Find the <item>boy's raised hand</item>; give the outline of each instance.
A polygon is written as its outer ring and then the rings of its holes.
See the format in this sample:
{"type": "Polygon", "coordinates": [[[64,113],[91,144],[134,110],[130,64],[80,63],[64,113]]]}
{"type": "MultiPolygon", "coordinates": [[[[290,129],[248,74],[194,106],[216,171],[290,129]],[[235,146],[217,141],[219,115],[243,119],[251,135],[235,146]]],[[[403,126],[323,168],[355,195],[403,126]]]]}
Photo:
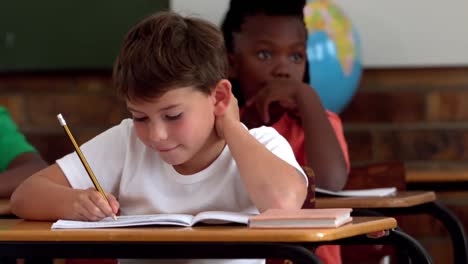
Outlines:
{"type": "Polygon", "coordinates": [[[257,113],[249,113],[249,115],[256,114],[263,124],[270,124],[276,121],[275,118],[279,118],[281,116],[277,116],[287,111],[293,113],[297,112],[301,91],[308,90],[313,90],[310,86],[300,81],[288,79],[274,79],[276,80],[271,80],[265,83],[263,87],[257,94],[246,102],[246,111],[253,111],[257,113]],[[271,108],[270,105],[276,105],[280,107],[271,108]]]}
{"type": "Polygon", "coordinates": [[[103,219],[103,218],[112,216],[112,214],[117,214],[119,207],[119,203],[115,197],[111,193],[106,193],[106,196],[109,202],[109,205],[106,201],[98,191],[94,188],[89,188],[85,190],[78,190],[76,198],[71,207],[67,218],[75,220],[93,221],[97,221],[103,219]]]}

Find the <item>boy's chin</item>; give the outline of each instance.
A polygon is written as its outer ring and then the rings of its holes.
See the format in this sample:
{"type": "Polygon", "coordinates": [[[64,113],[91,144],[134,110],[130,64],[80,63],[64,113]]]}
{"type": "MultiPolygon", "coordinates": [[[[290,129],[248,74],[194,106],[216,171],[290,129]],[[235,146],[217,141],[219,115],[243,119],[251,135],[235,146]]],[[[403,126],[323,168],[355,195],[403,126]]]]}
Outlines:
{"type": "Polygon", "coordinates": [[[160,152],[160,156],[163,161],[170,165],[174,166],[181,165],[188,161],[188,158],[182,157],[178,156],[180,157],[169,156],[161,155],[161,153],[160,152]]]}

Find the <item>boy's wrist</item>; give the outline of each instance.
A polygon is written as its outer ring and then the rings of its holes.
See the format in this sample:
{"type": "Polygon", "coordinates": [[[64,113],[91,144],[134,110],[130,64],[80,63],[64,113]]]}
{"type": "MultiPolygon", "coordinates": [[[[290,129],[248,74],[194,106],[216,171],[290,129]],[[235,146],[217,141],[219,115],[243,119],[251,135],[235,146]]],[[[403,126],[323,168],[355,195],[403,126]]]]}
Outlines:
{"type": "Polygon", "coordinates": [[[242,124],[239,120],[231,119],[227,119],[229,120],[225,120],[223,132],[224,134],[224,139],[228,145],[229,145],[231,141],[236,139],[238,134],[243,132],[242,131],[242,130],[246,130],[242,124]]]}
{"type": "Polygon", "coordinates": [[[296,101],[299,109],[302,113],[303,109],[305,111],[310,110],[311,105],[312,106],[316,107],[317,106],[321,106],[321,108],[323,108],[322,103],[318,94],[314,89],[314,88],[304,83],[303,85],[304,85],[303,89],[299,89],[299,92],[298,92],[296,101]]]}

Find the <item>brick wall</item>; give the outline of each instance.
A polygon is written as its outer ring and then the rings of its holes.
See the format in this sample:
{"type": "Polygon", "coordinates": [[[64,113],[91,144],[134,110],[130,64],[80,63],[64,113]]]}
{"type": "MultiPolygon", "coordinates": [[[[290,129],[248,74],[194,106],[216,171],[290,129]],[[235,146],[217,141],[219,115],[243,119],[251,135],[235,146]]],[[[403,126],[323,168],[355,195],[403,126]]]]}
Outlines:
{"type": "Polygon", "coordinates": [[[346,128],[346,136],[350,145],[350,156],[354,164],[393,159],[404,160],[409,170],[433,169],[467,169],[468,149],[468,108],[464,105],[468,96],[468,68],[441,68],[432,69],[366,70],[358,92],[350,104],[341,115],[346,128]]]}
{"type": "Polygon", "coordinates": [[[56,115],[62,112],[72,133],[79,144],[84,142],[113,125],[118,124],[121,119],[127,116],[124,103],[115,97],[111,84],[110,73],[105,73],[27,74],[0,75],[0,105],[6,106],[13,118],[27,137],[38,149],[48,162],[53,162],[58,158],[72,151],[73,147],[57,120],[56,115]]]}
{"type": "MultiPolygon", "coordinates": [[[[349,145],[350,157],[353,165],[357,165],[390,160],[399,160],[405,162],[407,179],[412,182],[424,181],[432,177],[431,181],[444,182],[439,179],[450,181],[463,178],[468,183],[468,107],[466,103],[468,98],[468,67],[451,68],[366,70],[357,94],[341,115],[345,126],[345,135],[349,145]]],[[[439,222],[428,216],[406,216],[398,219],[403,229],[418,239],[430,251],[435,263],[452,263],[451,243],[447,231],[439,222]]],[[[467,230],[468,226],[468,192],[458,191],[439,191],[436,196],[457,215],[467,230]]],[[[426,184],[426,189],[439,188],[441,183],[426,184]]]]}
{"type": "MultiPolygon", "coordinates": [[[[390,160],[400,160],[406,163],[408,177],[414,179],[418,175],[433,173],[449,178],[453,175],[463,176],[468,175],[468,106],[463,105],[468,98],[468,68],[433,68],[425,69],[365,70],[359,91],[350,104],[341,115],[345,125],[345,135],[348,142],[352,164],[357,165],[390,160]]],[[[52,162],[57,158],[72,151],[72,147],[56,119],[56,113],[62,113],[66,119],[72,132],[79,143],[84,142],[128,115],[122,102],[115,98],[111,85],[109,72],[79,72],[73,73],[19,74],[0,74],[0,105],[6,106],[19,126],[48,162],[52,162]]],[[[418,238],[430,251],[436,263],[450,263],[451,249],[447,233],[439,223],[428,217],[403,217],[402,224],[404,229],[418,238]]],[[[439,198],[460,217],[464,224],[468,227],[468,192],[437,192],[439,198]]]]}

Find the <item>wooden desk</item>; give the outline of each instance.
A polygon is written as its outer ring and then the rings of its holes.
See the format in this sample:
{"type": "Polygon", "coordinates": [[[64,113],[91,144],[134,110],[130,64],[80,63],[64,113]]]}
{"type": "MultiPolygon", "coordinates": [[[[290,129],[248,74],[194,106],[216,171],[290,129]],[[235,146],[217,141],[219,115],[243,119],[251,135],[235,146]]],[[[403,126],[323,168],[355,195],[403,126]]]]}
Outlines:
{"type": "Polygon", "coordinates": [[[203,226],[190,228],[172,227],[146,227],[128,228],[65,230],[50,230],[51,222],[42,222],[26,221],[19,219],[0,219],[0,256],[9,257],[93,258],[284,258],[291,259],[295,264],[306,263],[321,263],[307,248],[325,244],[392,244],[411,249],[413,263],[431,263],[431,259],[421,246],[415,240],[398,230],[393,230],[397,225],[395,218],[383,217],[356,217],[351,223],[335,229],[251,229],[244,226],[203,226]],[[382,230],[389,230],[389,236],[376,239],[368,238],[365,234],[382,230]]]}
{"type": "Polygon", "coordinates": [[[426,182],[432,183],[455,182],[457,183],[468,182],[468,170],[464,169],[460,169],[458,170],[452,170],[448,172],[445,170],[433,170],[429,171],[409,170],[406,172],[406,176],[405,178],[407,183],[422,183],[426,182]]]}
{"type": "Polygon", "coordinates": [[[317,197],[316,202],[316,208],[338,208],[342,207],[351,208],[402,208],[409,207],[426,203],[434,202],[436,199],[435,193],[430,191],[428,192],[407,191],[403,192],[399,192],[395,195],[383,197],[317,197]]]}
{"type": "Polygon", "coordinates": [[[0,199],[0,215],[6,215],[11,214],[10,208],[9,199],[0,199]]]}
{"type": "MultiPolygon", "coordinates": [[[[443,223],[450,235],[452,240],[452,245],[454,257],[454,263],[468,263],[468,244],[463,226],[455,215],[447,208],[436,200],[436,196],[434,192],[430,191],[425,192],[419,191],[403,191],[392,196],[382,197],[368,197],[364,198],[358,197],[316,197],[316,208],[338,208],[342,207],[360,209],[369,209],[376,212],[380,215],[392,216],[401,215],[428,214],[434,217],[443,223]]],[[[358,215],[365,215],[372,212],[367,211],[357,210],[357,213],[362,212],[358,215]]]]}

